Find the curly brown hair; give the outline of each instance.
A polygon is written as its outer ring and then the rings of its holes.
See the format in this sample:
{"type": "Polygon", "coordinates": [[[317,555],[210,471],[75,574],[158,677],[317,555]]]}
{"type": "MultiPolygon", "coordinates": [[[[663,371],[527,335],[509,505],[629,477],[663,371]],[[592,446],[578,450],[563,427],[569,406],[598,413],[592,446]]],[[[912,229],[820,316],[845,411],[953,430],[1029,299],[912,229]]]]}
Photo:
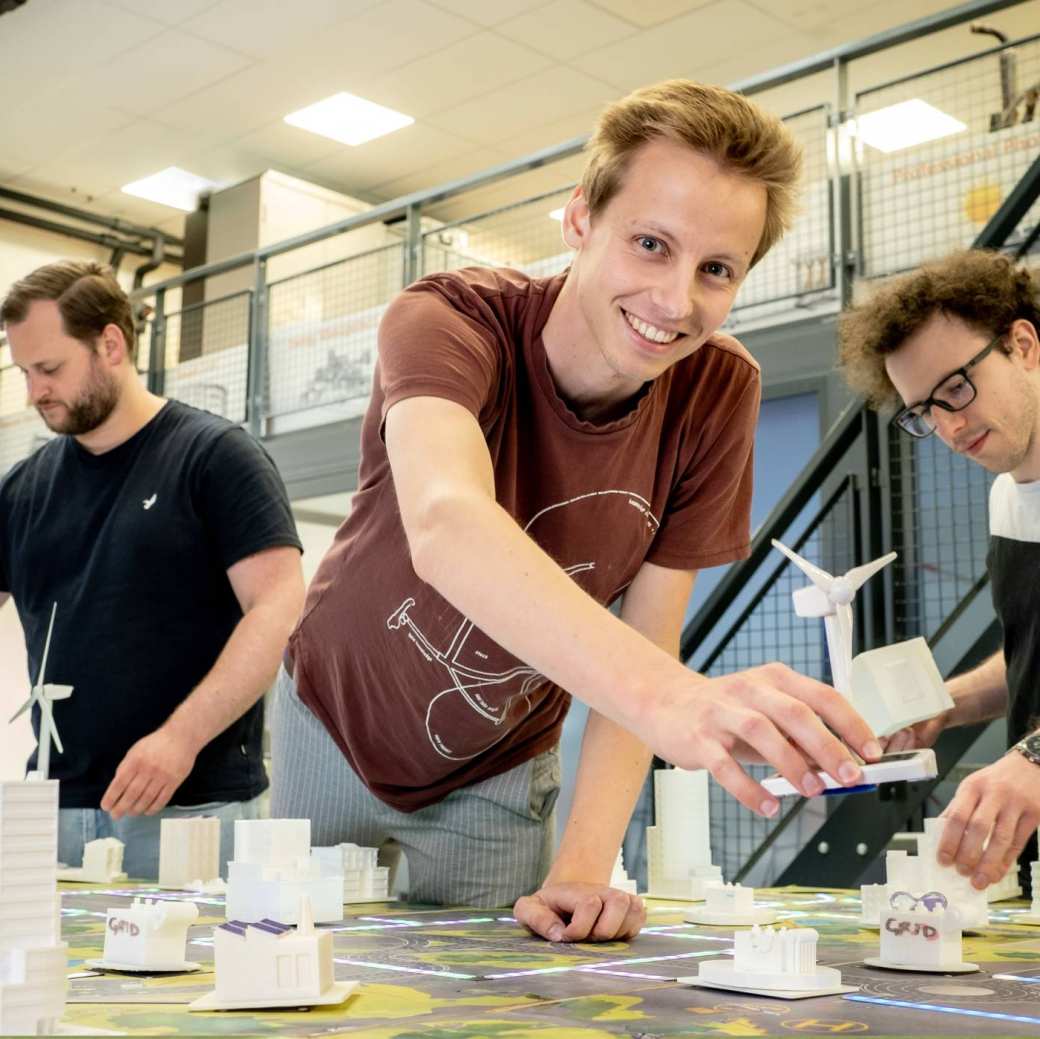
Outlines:
{"type": "Polygon", "coordinates": [[[802,162],[801,148],[783,122],[741,95],[720,87],[677,78],[639,89],[605,108],[585,149],[589,158],[580,183],[591,214],[596,215],[620,189],[630,158],[640,146],[656,138],[667,137],[714,158],[723,167],[764,185],[767,193],[767,212],[763,234],[751,262],[753,267],[789,227],[794,214],[802,162]]]}
{"type": "Polygon", "coordinates": [[[1016,319],[1028,319],[1040,333],[1040,287],[1029,271],[1015,266],[1007,257],[995,252],[966,249],[925,265],[911,273],[887,282],[868,300],[843,314],[839,326],[840,367],[850,387],[865,397],[872,408],[900,404],[900,398],[887,374],[885,360],[937,313],[956,318],[990,337],[1006,331],[1016,319]]]}

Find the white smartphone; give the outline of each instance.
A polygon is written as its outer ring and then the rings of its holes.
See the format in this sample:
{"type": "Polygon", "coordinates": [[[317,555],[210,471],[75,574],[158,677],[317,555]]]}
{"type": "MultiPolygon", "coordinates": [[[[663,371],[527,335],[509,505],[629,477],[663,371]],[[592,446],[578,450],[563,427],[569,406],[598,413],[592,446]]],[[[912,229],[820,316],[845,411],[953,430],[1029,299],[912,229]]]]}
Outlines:
{"type": "MultiPolygon", "coordinates": [[[[883,755],[878,761],[860,766],[864,776],[862,782],[852,787],[844,786],[825,772],[817,770],[816,774],[826,787],[821,794],[839,794],[861,792],[875,789],[878,784],[903,781],[910,781],[934,778],[937,774],[937,764],[934,751],[929,748],[883,755]]],[[[775,773],[761,782],[768,792],[778,797],[793,795],[805,796],[782,776],[775,773]]]]}

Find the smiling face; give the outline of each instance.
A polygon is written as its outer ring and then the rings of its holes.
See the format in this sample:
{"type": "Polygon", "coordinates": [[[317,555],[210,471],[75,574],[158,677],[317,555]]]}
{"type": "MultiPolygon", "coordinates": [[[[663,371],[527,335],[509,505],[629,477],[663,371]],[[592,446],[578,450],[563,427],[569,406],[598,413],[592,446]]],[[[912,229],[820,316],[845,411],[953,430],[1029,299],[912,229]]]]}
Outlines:
{"type": "Polygon", "coordinates": [[[569,280],[574,282],[574,312],[570,323],[573,340],[582,344],[589,378],[614,398],[629,395],[699,348],[722,324],[747,273],[765,226],[767,195],[765,185],[723,168],[712,158],[667,138],[657,138],[640,147],[631,158],[621,188],[599,212],[592,216],[579,188],[567,205],[564,220],[564,239],[576,252],[569,280]]]}
{"type": "Polygon", "coordinates": [[[38,300],[31,304],[23,321],[6,325],[6,333],[14,362],[24,372],[29,401],[37,410],[48,428],[57,433],[81,436],[94,430],[108,419],[119,400],[120,390],[118,381],[109,369],[103,335],[95,349],[67,334],[56,301],[38,300]]]}
{"type": "MultiPolygon", "coordinates": [[[[1010,472],[1018,481],[1040,479],[1040,441],[1038,437],[1038,348],[1036,332],[1028,321],[1016,321],[1001,344],[968,372],[977,392],[973,401],[961,411],[951,412],[932,406],[930,413],[937,435],[951,448],[995,473],[1010,472]]],[[[926,400],[940,382],[968,362],[983,349],[993,336],[958,319],[938,312],[884,361],[887,373],[905,405],[926,400]]]]}

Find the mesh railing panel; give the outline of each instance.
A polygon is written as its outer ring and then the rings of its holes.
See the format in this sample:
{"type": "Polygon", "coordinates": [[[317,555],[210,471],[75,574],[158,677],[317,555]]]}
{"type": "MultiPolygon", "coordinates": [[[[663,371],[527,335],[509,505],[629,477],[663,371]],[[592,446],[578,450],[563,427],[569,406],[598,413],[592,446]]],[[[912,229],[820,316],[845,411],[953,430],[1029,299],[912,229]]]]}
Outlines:
{"type": "MultiPolygon", "coordinates": [[[[858,120],[903,102],[923,102],[961,123],[965,128],[946,137],[887,153],[862,142],[857,149],[861,188],[859,221],[864,275],[873,278],[913,268],[923,261],[969,245],[1011,191],[1040,151],[1040,119],[1023,120],[1028,104],[1020,103],[1011,114],[1011,125],[1001,125],[1002,99],[999,55],[991,53],[857,95],[854,114],[858,120]]],[[[1019,92],[1040,84],[1040,39],[1034,38],[1014,46],[1019,92]]],[[[1036,223],[1037,207],[1019,229],[1020,238],[1036,223]]]]}
{"type": "MultiPolygon", "coordinates": [[[[807,584],[806,578],[793,564],[787,563],[779,553],[774,553],[763,567],[770,575],[779,567],[779,575],[704,672],[713,678],[771,661],[781,661],[801,673],[825,681],[830,679],[824,622],[798,618],[794,613],[791,593],[807,584]]],[[[782,812],[770,821],[746,809],[712,779],[710,783],[710,819],[713,862],[721,868],[726,879],[731,879],[796,802],[792,799],[782,802],[782,812]]],[[[796,552],[831,573],[843,573],[857,563],[857,493],[851,480],[832,502],[796,552]]],[[[775,771],[770,766],[745,766],[756,779],[775,771]]],[[[797,542],[793,537],[786,543],[793,548],[797,542]]],[[[783,854],[782,839],[775,852],[783,854]]],[[[797,832],[792,828],[789,835],[794,841],[797,832]]]]}
{"type": "Polygon", "coordinates": [[[471,266],[491,266],[516,268],[534,276],[552,275],[566,268],[571,260],[571,253],[562,240],[560,221],[550,214],[564,207],[574,186],[569,184],[557,190],[515,203],[424,234],[422,253],[423,273],[431,273],[471,266]]]}
{"type": "Polygon", "coordinates": [[[301,412],[301,425],[313,425],[363,411],[369,397],[376,358],[378,324],[390,300],[401,290],[404,273],[404,245],[396,244],[365,253],[271,284],[268,297],[268,358],[265,415],[275,418],[301,412]]]}
{"type": "MultiPolygon", "coordinates": [[[[250,316],[252,292],[244,291],[219,299],[190,306],[166,316],[164,360],[164,395],[221,416],[235,423],[245,422],[247,411],[247,389],[250,316]]],[[[150,348],[154,348],[154,326],[148,340],[150,348]]]]}

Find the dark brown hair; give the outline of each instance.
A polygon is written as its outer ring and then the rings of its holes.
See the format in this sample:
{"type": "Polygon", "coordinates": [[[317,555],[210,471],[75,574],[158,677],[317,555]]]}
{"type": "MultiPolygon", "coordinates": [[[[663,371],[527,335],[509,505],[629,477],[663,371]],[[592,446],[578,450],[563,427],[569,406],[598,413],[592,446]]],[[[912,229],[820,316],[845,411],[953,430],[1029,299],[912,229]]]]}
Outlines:
{"type": "Polygon", "coordinates": [[[874,407],[897,404],[901,401],[886,371],[885,360],[937,313],[954,317],[986,335],[994,336],[1008,330],[1015,320],[1026,319],[1040,332],[1040,301],[1037,283],[1029,272],[999,253],[968,249],[927,264],[916,271],[885,283],[869,300],[842,315],[839,327],[840,361],[846,381],[874,407]]]}
{"type": "Polygon", "coordinates": [[[92,261],[73,261],[65,260],[43,266],[13,284],[0,307],[0,324],[5,326],[25,320],[31,303],[38,300],[56,301],[66,334],[80,340],[93,349],[95,342],[107,325],[113,324],[121,330],[126,340],[129,358],[134,359],[136,342],[131,304],[111,269],[92,261]]]}
{"type": "Polygon", "coordinates": [[[605,108],[586,147],[588,158],[580,186],[593,216],[601,210],[620,189],[631,156],[642,145],[661,136],[672,139],[715,159],[724,167],[766,186],[767,210],[763,234],[751,263],[757,263],[790,226],[794,213],[798,181],[801,171],[801,149],[782,122],[744,97],[723,88],[675,78],[636,91],[605,108]]]}

